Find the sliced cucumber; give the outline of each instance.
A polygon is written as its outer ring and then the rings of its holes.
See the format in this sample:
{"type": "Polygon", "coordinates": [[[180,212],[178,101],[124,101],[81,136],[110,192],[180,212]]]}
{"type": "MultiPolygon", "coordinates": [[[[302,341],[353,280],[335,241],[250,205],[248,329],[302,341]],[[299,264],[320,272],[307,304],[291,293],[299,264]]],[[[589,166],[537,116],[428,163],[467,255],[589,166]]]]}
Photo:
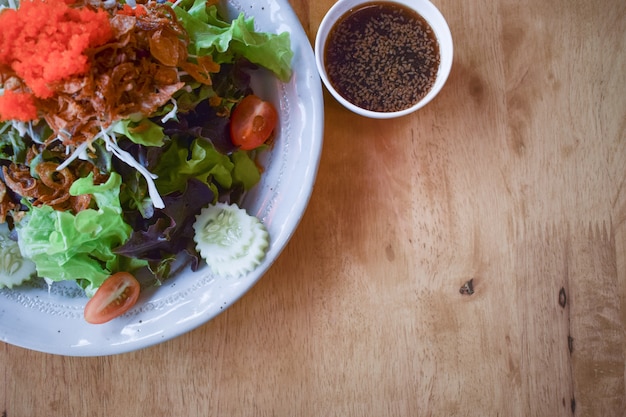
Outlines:
{"type": "Polygon", "coordinates": [[[238,277],[254,270],[261,262],[265,256],[269,243],[269,235],[264,225],[255,217],[250,215],[243,209],[234,204],[217,203],[204,208],[196,218],[193,226],[196,248],[209,267],[218,275],[238,277]]]}
{"type": "Polygon", "coordinates": [[[0,225],[0,288],[6,287],[11,288],[16,285],[19,285],[33,277],[36,273],[36,266],[31,260],[23,257],[17,242],[9,238],[10,230],[5,222],[0,225]]]}

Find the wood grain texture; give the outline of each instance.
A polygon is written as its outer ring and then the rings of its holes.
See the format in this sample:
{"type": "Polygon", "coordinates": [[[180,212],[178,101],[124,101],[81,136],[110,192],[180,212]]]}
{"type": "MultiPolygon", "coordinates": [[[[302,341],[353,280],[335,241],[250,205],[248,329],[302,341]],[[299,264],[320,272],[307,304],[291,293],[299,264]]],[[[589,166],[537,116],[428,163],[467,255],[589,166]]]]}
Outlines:
{"type": "MultiPolygon", "coordinates": [[[[626,5],[623,1],[509,0],[459,2],[435,0],[451,27],[455,45],[454,65],[448,83],[436,99],[416,114],[397,120],[366,120],[348,112],[325,94],[325,142],[318,178],[307,212],[289,245],[267,275],[243,298],[213,321],[177,339],[137,352],[102,358],[65,358],[28,351],[0,344],[0,412],[4,417],[41,416],[377,416],[626,416],[626,5]],[[458,290],[471,278],[476,292],[465,296],[458,290]]],[[[291,1],[311,41],[332,1],[291,1]]]]}

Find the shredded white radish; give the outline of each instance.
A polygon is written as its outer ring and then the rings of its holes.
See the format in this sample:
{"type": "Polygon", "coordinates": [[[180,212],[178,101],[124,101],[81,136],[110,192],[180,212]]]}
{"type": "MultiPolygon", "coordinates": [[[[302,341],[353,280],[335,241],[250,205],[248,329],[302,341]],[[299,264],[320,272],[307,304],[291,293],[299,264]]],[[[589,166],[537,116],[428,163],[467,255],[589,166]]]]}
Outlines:
{"type": "Polygon", "coordinates": [[[42,143],[42,139],[34,133],[32,122],[25,122],[12,120],[4,126],[12,125],[14,129],[16,129],[20,136],[25,136],[27,133],[36,143],[42,143]]]}
{"type": "Polygon", "coordinates": [[[131,154],[118,147],[118,146],[115,140],[115,134],[112,132],[108,133],[103,128],[98,136],[104,140],[107,150],[111,152],[119,159],[135,169],[145,177],[147,183],[149,195],[155,208],[164,208],[165,205],[160,195],[154,182],[157,176],[148,171],[145,167],[135,160],[131,154]]]}
{"type": "Polygon", "coordinates": [[[57,172],[67,167],[73,161],[78,158],[85,160],[86,159],[86,150],[90,143],[91,142],[84,142],[76,148],[69,157],[66,158],[64,162],[57,167],[57,172]]]}
{"type": "Polygon", "coordinates": [[[0,10],[7,8],[17,9],[19,5],[15,0],[8,0],[6,6],[4,5],[0,5],[0,10]]]}
{"type": "Polygon", "coordinates": [[[119,159],[135,169],[146,179],[149,195],[155,208],[164,208],[165,206],[154,182],[157,176],[146,169],[145,167],[135,160],[133,156],[119,147],[116,142],[116,138],[115,134],[111,129],[107,130],[101,127],[101,131],[89,142],[84,142],[75,148],[73,152],[66,158],[64,162],[57,167],[57,172],[68,166],[71,162],[77,159],[87,160],[86,151],[93,141],[101,138],[105,143],[106,149],[119,159]]]}
{"type": "Polygon", "coordinates": [[[173,109],[165,115],[163,117],[161,120],[162,124],[176,117],[177,111],[178,113],[178,108],[176,100],[172,97],[170,101],[171,101],[173,105],[173,109]]]}

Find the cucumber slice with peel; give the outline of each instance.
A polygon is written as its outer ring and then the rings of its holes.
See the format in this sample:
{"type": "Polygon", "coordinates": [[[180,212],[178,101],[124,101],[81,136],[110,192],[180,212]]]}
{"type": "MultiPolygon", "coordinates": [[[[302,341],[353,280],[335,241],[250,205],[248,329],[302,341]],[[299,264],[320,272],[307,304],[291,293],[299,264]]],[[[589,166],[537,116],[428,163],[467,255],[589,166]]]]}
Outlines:
{"type": "Polygon", "coordinates": [[[0,225],[0,288],[17,286],[30,279],[36,275],[36,266],[31,260],[22,256],[18,243],[9,237],[10,233],[9,227],[5,222],[0,225]]]}
{"type": "Polygon", "coordinates": [[[235,204],[218,203],[204,208],[196,218],[193,226],[196,248],[213,272],[217,275],[231,277],[239,277],[254,270],[261,262],[265,256],[269,243],[269,235],[264,225],[256,217],[249,215],[246,211],[235,204]]]}

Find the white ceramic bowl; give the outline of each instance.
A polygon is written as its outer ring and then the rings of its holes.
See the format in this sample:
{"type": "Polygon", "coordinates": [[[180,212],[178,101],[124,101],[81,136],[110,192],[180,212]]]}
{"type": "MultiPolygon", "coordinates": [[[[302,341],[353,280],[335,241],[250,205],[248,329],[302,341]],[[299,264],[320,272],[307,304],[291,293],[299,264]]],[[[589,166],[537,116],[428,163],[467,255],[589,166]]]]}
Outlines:
{"type": "Polygon", "coordinates": [[[316,64],[321,78],[328,91],[345,107],[355,113],[371,118],[385,119],[399,117],[413,112],[421,108],[431,101],[440,91],[446,82],[451,69],[453,58],[453,44],[451,32],[445,19],[438,9],[428,0],[340,0],[332,6],[323,19],[318,30],[315,41],[316,64]],[[328,36],[335,23],[353,9],[369,3],[395,3],[410,8],[423,17],[433,30],[439,45],[440,64],[434,84],[428,93],[419,101],[410,107],[399,111],[383,112],[374,111],[362,108],[346,100],[334,87],[329,79],[324,60],[324,52],[328,36]]]}
{"type": "Polygon", "coordinates": [[[90,325],[83,318],[84,306],[87,300],[83,292],[72,282],[55,283],[50,289],[41,281],[12,289],[0,288],[0,342],[48,353],[72,356],[101,356],[129,352],[169,340],[202,325],[222,312],[234,303],[258,281],[278,257],[295,231],[305,210],[312,192],[321,153],[324,123],[322,86],[315,67],[313,51],[308,38],[288,0],[229,0],[221,2],[228,17],[235,18],[242,12],[253,18],[257,29],[275,33],[286,31],[290,32],[294,58],[292,65],[294,73],[289,82],[283,83],[266,71],[255,72],[252,79],[254,92],[273,103],[279,111],[279,126],[272,149],[264,154],[261,162],[265,169],[260,183],[247,194],[242,204],[245,209],[263,222],[270,234],[270,244],[266,257],[258,268],[244,276],[236,279],[214,275],[205,265],[194,272],[187,268],[179,274],[164,281],[163,285],[144,289],[137,304],[126,314],[102,325],[90,325]]]}

